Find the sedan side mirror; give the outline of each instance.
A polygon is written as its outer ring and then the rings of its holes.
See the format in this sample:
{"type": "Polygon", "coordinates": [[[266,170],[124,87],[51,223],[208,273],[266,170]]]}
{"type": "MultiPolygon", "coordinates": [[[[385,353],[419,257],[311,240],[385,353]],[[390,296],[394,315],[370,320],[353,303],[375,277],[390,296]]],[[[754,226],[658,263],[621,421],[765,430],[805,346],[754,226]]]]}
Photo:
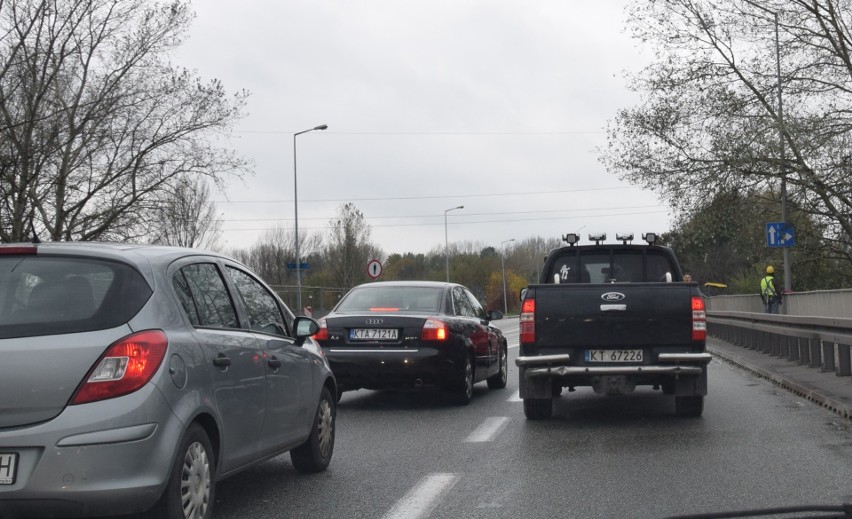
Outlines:
{"type": "Polygon", "coordinates": [[[320,330],[320,326],[318,322],[312,318],[304,316],[295,317],[294,325],[295,343],[298,347],[305,343],[305,339],[314,335],[320,330]]]}

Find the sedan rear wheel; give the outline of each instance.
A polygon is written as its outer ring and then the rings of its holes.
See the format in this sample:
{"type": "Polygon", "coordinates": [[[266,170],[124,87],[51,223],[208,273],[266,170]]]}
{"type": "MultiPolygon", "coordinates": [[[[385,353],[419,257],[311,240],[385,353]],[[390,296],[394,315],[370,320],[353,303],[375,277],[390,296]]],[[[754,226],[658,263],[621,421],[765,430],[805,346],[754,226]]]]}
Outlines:
{"type": "Polygon", "coordinates": [[[465,356],[464,364],[462,367],[462,371],[460,379],[457,386],[452,391],[452,398],[455,404],[460,405],[468,405],[472,398],[473,392],[474,378],[473,365],[470,356],[465,356]]]}
{"type": "Polygon", "coordinates": [[[312,473],[324,471],[330,463],[334,448],[335,434],[336,404],[336,398],[333,398],[328,388],[323,388],[311,431],[305,443],[290,452],[291,461],[296,469],[301,472],[312,473]]]}
{"type": "Polygon", "coordinates": [[[508,378],[508,370],[507,349],[505,345],[502,345],[500,349],[499,360],[499,368],[498,373],[487,379],[488,387],[492,389],[501,389],[506,387],[508,378]]]}
{"type": "Polygon", "coordinates": [[[197,424],[193,424],[186,432],[182,441],[166,487],[162,496],[153,511],[152,517],[165,517],[171,519],[207,519],[212,517],[215,487],[215,464],[211,442],[203,428],[197,424]]]}

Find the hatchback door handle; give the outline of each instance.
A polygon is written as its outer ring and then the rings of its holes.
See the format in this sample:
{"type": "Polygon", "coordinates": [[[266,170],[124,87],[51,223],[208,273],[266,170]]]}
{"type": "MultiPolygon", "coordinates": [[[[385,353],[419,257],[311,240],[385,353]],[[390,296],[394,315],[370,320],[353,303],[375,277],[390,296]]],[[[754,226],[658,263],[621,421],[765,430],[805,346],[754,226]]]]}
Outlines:
{"type": "Polygon", "coordinates": [[[226,356],[222,353],[220,353],[213,361],[214,366],[221,367],[227,367],[231,365],[231,359],[226,356]]]}
{"type": "Polygon", "coordinates": [[[268,360],[268,366],[276,370],[280,368],[282,364],[281,360],[280,360],[273,356],[273,357],[268,360]]]}

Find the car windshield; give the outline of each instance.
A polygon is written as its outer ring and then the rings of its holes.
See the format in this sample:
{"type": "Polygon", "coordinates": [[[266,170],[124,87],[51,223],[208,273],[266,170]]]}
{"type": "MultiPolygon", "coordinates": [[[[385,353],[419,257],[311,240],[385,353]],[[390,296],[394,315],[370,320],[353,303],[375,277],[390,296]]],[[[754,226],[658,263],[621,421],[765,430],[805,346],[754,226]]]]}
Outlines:
{"type": "Polygon", "coordinates": [[[22,337],[81,332],[111,328],[126,322],[139,310],[151,295],[151,289],[139,273],[129,266],[111,261],[67,257],[53,258],[34,256],[7,256],[0,258],[0,338],[22,337]]]}
{"type": "Polygon", "coordinates": [[[365,286],[353,290],[342,300],[335,310],[339,312],[392,312],[433,313],[439,311],[442,299],[443,290],[437,287],[399,286],[365,286]]]}

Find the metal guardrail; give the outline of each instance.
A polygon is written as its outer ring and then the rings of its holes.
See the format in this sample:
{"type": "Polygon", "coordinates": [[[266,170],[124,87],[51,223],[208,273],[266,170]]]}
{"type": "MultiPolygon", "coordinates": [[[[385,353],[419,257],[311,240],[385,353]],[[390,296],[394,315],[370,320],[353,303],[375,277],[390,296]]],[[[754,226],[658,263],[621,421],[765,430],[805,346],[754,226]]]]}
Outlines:
{"type": "Polygon", "coordinates": [[[852,319],[848,318],[781,315],[736,311],[707,311],[708,333],[730,343],[819,369],[824,372],[833,372],[838,376],[852,376],[852,360],[850,356],[852,341],[852,319]]]}

